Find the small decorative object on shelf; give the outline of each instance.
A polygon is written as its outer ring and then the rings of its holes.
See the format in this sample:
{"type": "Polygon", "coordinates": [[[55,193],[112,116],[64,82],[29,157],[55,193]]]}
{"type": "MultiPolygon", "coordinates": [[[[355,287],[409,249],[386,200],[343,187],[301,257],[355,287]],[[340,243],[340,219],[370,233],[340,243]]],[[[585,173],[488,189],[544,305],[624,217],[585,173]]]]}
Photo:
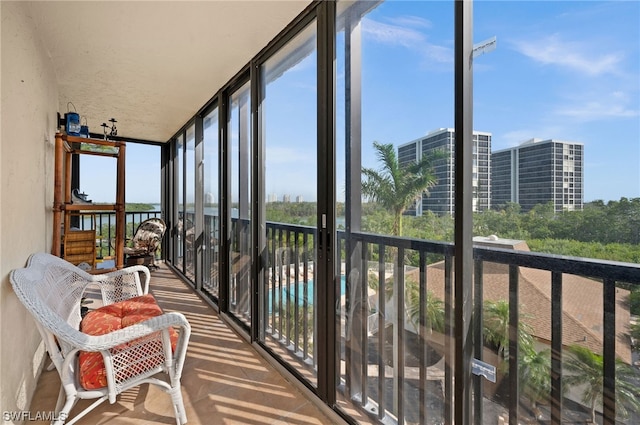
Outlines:
{"type": "Polygon", "coordinates": [[[92,204],[92,201],[89,199],[87,199],[87,194],[79,192],[79,189],[73,189],[72,194],[72,204],[92,204]]]}
{"type": "Polygon", "coordinates": [[[114,118],[111,118],[109,121],[112,123],[111,128],[110,136],[117,136],[117,129],[115,125],[115,123],[118,121],[114,118]]]}
{"type": "Polygon", "coordinates": [[[80,137],[87,138],[89,138],[89,128],[87,124],[87,120],[86,117],[84,117],[80,118],[84,120],[84,124],[81,124],[80,129],[80,137]]]}
{"type": "Polygon", "coordinates": [[[103,127],[104,136],[104,140],[107,140],[107,129],[109,128],[108,124],[107,124],[103,122],[101,125],[101,127],[103,127]]]}
{"type": "Polygon", "coordinates": [[[80,117],[76,110],[75,106],[72,102],[68,102],[67,107],[69,111],[69,107],[69,106],[73,106],[74,112],[68,111],[65,115],[65,130],[67,134],[76,136],[80,136],[81,125],[80,122],[80,117]]]}
{"type": "Polygon", "coordinates": [[[112,118],[108,121],[112,123],[111,124],[110,128],[107,123],[102,123],[101,127],[103,127],[104,137],[105,140],[107,140],[108,136],[117,136],[117,129],[115,123],[118,121],[114,118],[112,118]],[[106,133],[109,128],[109,134],[106,133]]]}

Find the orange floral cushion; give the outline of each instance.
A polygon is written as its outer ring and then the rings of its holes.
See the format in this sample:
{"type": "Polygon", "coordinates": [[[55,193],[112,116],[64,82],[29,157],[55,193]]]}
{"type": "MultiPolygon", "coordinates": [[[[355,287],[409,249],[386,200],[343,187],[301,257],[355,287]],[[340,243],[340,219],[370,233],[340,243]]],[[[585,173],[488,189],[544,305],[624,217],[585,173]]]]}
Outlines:
{"type": "MultiPolygon", "coordinates": [[[[103,335],[163,314],[155,299],[151,294],[147,294],[116,303],[101,307],[86,314],[81,323],[81,331],[87,334],[96,336],[103,335]]],[[[107,386],[105,367],[102,355],[98,352],[90,352],[80,351],[79,360],[80,383],[86,390],[101,388],[107,386]]],[[[172,348],[174,351],[178,338],[178,333],[170,327],[170,336],[172,348]]],[[[122,349],[132,343],[128,343],[115,348],[122,349]]]]}

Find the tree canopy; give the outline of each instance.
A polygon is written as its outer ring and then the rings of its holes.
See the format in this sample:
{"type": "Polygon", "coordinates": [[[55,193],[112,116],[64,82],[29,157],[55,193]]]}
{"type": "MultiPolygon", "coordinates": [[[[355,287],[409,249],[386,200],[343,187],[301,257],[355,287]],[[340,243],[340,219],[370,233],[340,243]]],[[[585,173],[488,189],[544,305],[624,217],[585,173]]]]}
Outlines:
{"type": "Polygon", "coordinates": [[[362,192],[363,196],[380,204],[391,211],[394,217],[392,234],[396,236],[402,235],[402,218],[406,210],[438,183],[434,171],[434,162],[443,156],[440,151],[434,151],[430,154],[424,156],[419,160],[402,166],[399,162],[393,145],[374,142],[373,145],[380,164],[380,169],[362,168],[363,179],[362,186],[362,192]]]}

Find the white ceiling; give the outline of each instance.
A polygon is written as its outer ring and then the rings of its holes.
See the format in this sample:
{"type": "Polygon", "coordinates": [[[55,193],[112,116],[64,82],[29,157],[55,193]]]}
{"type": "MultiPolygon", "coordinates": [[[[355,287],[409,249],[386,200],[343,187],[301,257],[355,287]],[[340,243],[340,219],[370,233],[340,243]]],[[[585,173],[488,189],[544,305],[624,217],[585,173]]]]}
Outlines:
{"type": "Polygon", "coordinates": [[[72,102],[80,115],[86,118],[91,132],[102,133],[100,125],[113,117],[117,119],[118,136],[164,142],[174,135],[206,102],[309,4],[310,0],[253,0],[228,0],[224,1],[80,1],[45,1],[32,3],[32,13],[43,43],[49,53],[55,69],[58,85],[60,114],[67,112],[67,102],[72,102]]]}

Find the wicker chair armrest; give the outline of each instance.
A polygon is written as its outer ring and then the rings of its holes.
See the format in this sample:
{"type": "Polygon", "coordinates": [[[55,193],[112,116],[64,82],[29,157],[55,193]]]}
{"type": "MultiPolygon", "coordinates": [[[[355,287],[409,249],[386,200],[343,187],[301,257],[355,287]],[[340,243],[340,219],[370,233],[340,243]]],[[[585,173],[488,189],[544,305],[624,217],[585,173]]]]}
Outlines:
{"type": "MultiPolygon", "coordinates": [[[[167,312],[140,322],[106,334],[93,336],[78,330],[82,328],[81,301],[89,285],[96,285],[101,291],[105,305],[148,293],[150,274],[145,266],[136,266],[100,275],[92,275],[58,257],[45,253],[36,253],[29,257],[26,267],[12,270],[9,277],[14,293],[34,319],[59,374],[66,401],[59,412],[61,417],[67,417],[78,399],[98,399],[75,417],[74,422],[107,398],[113,404],[118,394],[144,383],[153,384],[170,393],[177,423],[186,424],[186,415],[180,389],[180,380],[191,330],[189,323],[183,314],[175,312],[167,312]],[[92,375],[95,363],[90,363],[101,356],[104,362],[104,376],[98,368],[97,375],[92,375]]],[[[84,330],[91,332],[91,327],[88,321],[84,330]]],[[[94,333],[105,332],[102,327],[94,333]]]]}
{"type": "Polygon", "coordinates": [[[95,336],[89,335],[79,331],[73,331],[66,335],[60,335],[67,342],[79,350],[93,352],[108,350],[152,334],[172,327],[178,330],[179,328],[180,339],[186,342],[190,336],[191,330],[189,323],[182,313],[174,312],[169,312],[138,323],[103,335],[95,336]]]}
{"type": "Polygon", "coordinates": [[[128,267],[122,269],[98,275],[92,275],[90,280],[99,286],[102,293],[103,303],[106,305],[125,300],[137,296],[147,294],[149,289],[150,273],[147,266],[137,265],[128,267]],[[140,281],[141,276],[144,278],[140,281]]]}

